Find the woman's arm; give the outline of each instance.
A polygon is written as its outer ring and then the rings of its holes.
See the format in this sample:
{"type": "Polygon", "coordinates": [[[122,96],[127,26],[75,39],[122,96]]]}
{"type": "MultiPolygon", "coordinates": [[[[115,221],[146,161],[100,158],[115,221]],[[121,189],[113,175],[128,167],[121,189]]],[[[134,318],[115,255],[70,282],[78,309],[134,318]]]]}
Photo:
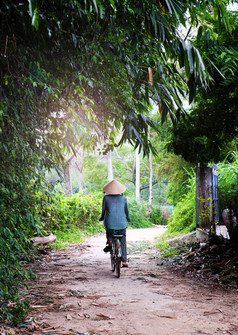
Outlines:
{"type": "Polygon", "coordinates": [[[101,218],[100,216],[99,221],[103,221],[104,220],[106,205],[105,200],[105,196],[104,196],[102,205],[102,209],[101,218]]]}
{"type": "Polygon", "coordinates": [[[129,212],[128,205],[126,197],[125,198],[125,211],[126,217],[128,222],[131,222],[131,217],[130,219],[129,212]]]}

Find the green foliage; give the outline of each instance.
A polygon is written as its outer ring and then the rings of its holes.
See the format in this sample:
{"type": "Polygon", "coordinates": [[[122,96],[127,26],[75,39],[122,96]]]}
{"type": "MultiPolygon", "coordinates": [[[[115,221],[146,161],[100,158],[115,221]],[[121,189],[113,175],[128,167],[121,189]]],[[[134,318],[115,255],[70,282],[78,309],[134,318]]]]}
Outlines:
{"type": "Polygon", "coordinates": [[[172,204],[175,205],[179,202],[181,198],[187,191],[189,187],[189,182],[191,171],[190,173],[192,167],[190,163],[186,162],[182,157],[170,153],[166,153],[160,163],[155,169],[155,172],[157,180],[161,181],[165,178],[169,179],[169,184],[166,196],[167,200],[172,204]]]}
{"type": "Polygon", "coordinates": [[[197,240],[189,234],[191,236],[187,237],[186,238],[186,234],[184,235],[185,239],[185,241],[181,233],[176,234],[174,233],[168,233],[167,231],[161,236],[156,238],[156,247],[160,249],[161,254],[163,258],[167,261],[166,258],[169,258],[169,262],[173,261],[174,260],[176,264],[181,260],[183,260],[184,256],[184,254],[187,254],[194,250],[197,250],[198,246],[197,240]]]}
{"type": "Polygon", "coordinates": [[[229,219],[230,225],[229,223],[228,229],[231,240],[237,243],[238,233],[238,227],[235,223],[232,218],[234,216],[238,219],[238,154],[237,150],[229,157],[231,161],[230,163],[227,159],[223,162],[218,164],[219,197],[220,219],[221,217],[221,212],[225,209],[229,209],[229,219]]]}
{"type": "MultiPolygon", "coordinates": [[[[79,192],[71,197],[63,197],[65,195],[55,194],[55,202],[52,206],[48,208],[47,216],[51,218],[47,224],[44,228],[48,230],[60,231],[59,236],[63,237],[63,234],[73,235],[73,231],[75,231],[75,239],[77,235],[77,231],[81,230],[88,234],[98,233],[96,232],[102,231],[102,224],[98,222],[98,220],[101,214],[102,198],[102,194],[98,192],[90,193],[86,196],[83,192],[79,192]]],[[[81,239],[80,233],[77,239],[81,239]]],[[[72,237],[68,238],[72,241],[72,237]]]]}
{"type": "Polygon", "coordinates": [[[238,187],[238,152],[236,151],[235,153],[234,151],[230,157],[230,162],[226,160],[218,164],[219,187],[220,201],[220,206],[222,209],[227,208],[229,208],[232,203],[232,208],[236,208],[238,207],[237,203],[238,187]]]}
{"type": "Polygon", "coordinates": [[[218,27],[215,26],[213,34],[207,32],[202,38],[195,42],[203,52],[206,65],[212,75],[214,80],[210,84],[209,90],[200,92],[197,98],[197,102],[192,108],[185,118],[180,118],[173,130],[173,136],[169,148],[177,155],[181,154],[185,160],[195,163],[207,164],[212,161],[217,162],[224,160],[229,150],[232,150],[232,141],[238,134],[238,116],[237,111],[238,89],[238,26],[237,22],[238,14],[233,12],[229,14],[230,20],[232,24],[232,35],[224,29],[217,40],[218,27]]]}
{"type": "Polygon", "coordinates": [[[157,242],[155,246],[160,249],[161,253],[163,257],[169,257],[177,255],[178,251],[177,251],[176,247],[170,246],[169,242],[160,240],[160,241],[157,242]]]}
{"type": "MultiPolygon", "coordinates": [[[[77,225],[72,225],[72,226],[66,229],[66,228],[62,231],[63,230],[58,230],[54,232],[57,238],[57,240],[53,243],[51,245],[52,248],[55,249],[66,249],[67,247],[68,246],[73,243],[81,243],[84,239],[86,234],[89,232],[81,230],[77,225]]],[[[101,230],[100,228],[99,226],[99,230],[101,230]]]]}
{"type": "Polygon", "coordinates": [[[179,1],[175,3],[165,1],[161,8],[156,0],[143,2],[141,8],[132,0],[124,2],[118,1],[99,1],[53,1],[46,3],[42,1],[29,1],[29,3],[2,0],[0,11],[2,16],[1,25],[2,35],[10,37],[4,56],[1,60],[1,81],[3,85],[2,96],[8,98],[8,103],[19,101],[22,105],[15,110],[23,109],[28,116],[30,108],[33,121],[44,114],[44,126],[37,127],[40,135],[44,129],[45,140],[61,146],[70,147],[80,138],[82,145],[92,148],[102,137],[110,139],[110,146],[115,144],[114,134],[122,127],[122,142],[128,140],[145,151],[155,150],[148,141],[148,124],[157,130],[157,126],[146,112],[150,107],[152,99],[159,106],[164,120],[168,114],[175,121],[177,112],[183,111],[181,99],[190,87],[193,97],[198,84],[205,88],[209,77],[199,53],[191,41],[184,42],[178,29],[180,24],[186,25],[185,12],[191,14],[191,24],[195,26],[199,24],[198,20],[208,16],[221,18],[227,22],[224,12],[224,4],[219,0],[201,1],[194,6],[195,0],[190,2],[179,1]],[[153,71],[153,86],[149,85],[148,74],[149,66],[153,71]],[[28,96],[30,104],[26,104],[14,95],[28,96]],[[185,67],[186,71],[184,78],[179,75],[177,69],[185,67]],[[210,5],[209,16],[204,9],[205,3],[210,5]]]}
{"type": "Polygon", "coordinates": [[[212,205],[212,200],[209,196],[207,199],[200,198],[202,197],[197,197],[197,201],[198,199],[201,205],[202,204],[201,208],[202,208],[200,215],[200,219],[198,223],[200,227],[210,227],[211,223],[211,219],[212,205]]]}
{"type": "Polygon", "coordinates": [[[13,303],[12,306],[7,306],[6,302],[2,303],[2,305],[0,308],[0,320],[7,318],[11,325],[17,325],[25,318],[29,311],[29,301],[27,300],[23,300],[18,296],[17,298],[16,295],[15,295],[12,297],[13,299],[10,298],[11,301],[14,301],[14,305],[13,303]]]}
{"type": "Polygon", "coordinates": [[[31,271],[24,269],[24,260],[29,260],[29,256],[26,254],[30,252],[30,247],[26,241],[26,232],[22,229],[12,229],[12,231],[7,228],[1,227],[0,230],[0,297],[0,319],[8,318],[12,323],[16,323],[27,313],[28,303],[26,300],[21,300],[19,293],[19,287],[23,281],[33,277],[33,273],[31,271]]]}
{"type": "Polygon", "coordinates": [[[150,216],[150,220],[155,224],[165,225],[167,224],[167,220],[161,216],[161,209],[156,207],[152,207],[151,209],[150,216]]]}
{"type": "Polygon", "coordinates": [[[137,228],[144,228],[149,227],[153,224],[152,223],[149,219],[148,204],[142,203],[143,202],[138,203],[135,198],[128,198],[128,206],[131,219],[131,221],[129,224],[130,227],[137,228]]]}
{"type": "Polygon", "coordinates": [[[168,232],[170,233],[177,232],[181,232],[185,233],[190,232],[194,230],[196,226],[196,222],[195,199],[195,175],[191,175],[190,179],[189,179],[187,187],[188,191],[176,205],[171,216],[168,221],[168,232]]]}
{"type": "MultiPolygon", "coordinates": [[[[42,177],[33,171],[35,160],[35,156],[26,156],[29,154],[28,145],[24,149],[24,144],[16,145],[14,149],[10,150],[12,146],[10,139],[15,136],[14,131],[9,133],[9,141],[4,141],[4,149],[2,152],[0,167],[0,210],[1,214],[0,219],[0,302],[1,318],[7,317],[11,322],[16,323],[26,313],[27,307],[27,302],[20,299],[19,288],[22,282],[26,282],[33,274],[29,271],[24,269],[24,265],[25,261],[29,261],[31,257],[31,246],[29,239],[33,236],[35,232],[40,231],[41,224],[39,215],[36,210],[37,207],[40,213],[42,209],[42,203],[37,194],[37,190],[44,187],[42,177]],[[23,155],[18,156],[21,150],[23,155]]],[[[0,138],[2,139],[1,133],[0,138]]]]}
{"type": "Polygon", "coordinates": [[[84,179],[86,182],[86,186],[88,190],[93,191],[101,189],[101,191],[103,187],[107,182],[107,163],[106,158],[104,161],[100,159],[97,155],[95,156],[89,154],[85,157],[84,162],[83,171],[84,179]]]}
{"type": "Polygon", "coordinates": [[[176,206],[171,217],[168,221],[168,228],[169,232],[181,232],[185,233],[190,232],[194,230],[196,226],[196,222],[195,201],[195,193],[193,192],[189,192],[176,206]]]}

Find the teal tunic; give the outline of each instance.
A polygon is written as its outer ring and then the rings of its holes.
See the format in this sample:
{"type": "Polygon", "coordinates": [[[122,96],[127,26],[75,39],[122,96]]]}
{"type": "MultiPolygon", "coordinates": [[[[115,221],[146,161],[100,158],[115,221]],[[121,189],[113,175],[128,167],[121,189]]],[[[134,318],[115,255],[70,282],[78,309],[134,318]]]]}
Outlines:
{"type": "Polygon", "coordinates": [[[104,226],[108,229],[113,229],[118,230],[127,228],[127,221],[130,221],[128,206],[126,197],[122,195],[105,195],[103,199],[102,210],[101,218],[99,219],[100,221],[104,220],[104,226]]]}

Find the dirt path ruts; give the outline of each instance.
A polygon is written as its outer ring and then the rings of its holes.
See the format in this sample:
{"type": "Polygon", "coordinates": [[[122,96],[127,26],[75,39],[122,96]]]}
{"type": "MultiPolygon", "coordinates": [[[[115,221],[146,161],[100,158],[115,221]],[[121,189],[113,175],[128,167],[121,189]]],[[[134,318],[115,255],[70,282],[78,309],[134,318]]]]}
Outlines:
{"type": "Polygon", "coordinates": [[[32,311],[30,320],[34,320],[33,329],[26,330],[25,334],[74,334],[137,335],[158,335],[227,334],[238,335],[238,323],[237,318],[238,312],[237,291],[226,291],[210,287],[206,287],[191,279],[184,279],[157,265],[156,252],[152,245],[153,237],[162,234],[164,227],[151,229],[127,230],[129,258],[129,268],[121,270],[121,278],[117,279],[114,273],[110,271],[109,255],[102,251],[105,244],[105,236],[102,235],[88,239],[83,245],[73,245],[64,251],[55,251],[45,257],[43,262],[39,265],[37,270],[39,278],[30,291],[32,311]]]}

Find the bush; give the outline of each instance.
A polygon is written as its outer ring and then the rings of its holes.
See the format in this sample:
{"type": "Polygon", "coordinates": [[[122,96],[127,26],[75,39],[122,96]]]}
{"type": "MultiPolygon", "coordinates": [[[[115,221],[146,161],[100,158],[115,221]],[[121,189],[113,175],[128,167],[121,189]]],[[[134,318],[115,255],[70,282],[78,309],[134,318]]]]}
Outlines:
{"type": "Polygon", "coordinates": [[[237,207],[238,209],[237,197],[238,199],[238,153],[234,152],[233,155],[233,161],[231,162],[226,161],[226,160],[218,165],[219,187],[219,192],[221,208],[227,208],[231,205],[234,210],[238,212],[237,207]]]}
{"type": "Polygon", "coordinates": [[[6,318],[11,322],[15,324],[20,321],[23,316],[27,313],[28,305],[27,300],[22,300],[19,293],[19,287],[29,279],[33,277],[33,272],[24,269],[25,262],[31,260],[31,249],[30,238],[39,230],[40,224],[40,216],[35,210],[37,207],[40,213],[41,205],[36,190],[43,187],[43,182],[39,177],[38,181],[36,175],[34,179],[29,177],[22,180],[16,176],[10,179],[10,175],[4,175],[0,173],[2,182],[0,185],[0,209],[1,213],[0,220],[0,319],[6,318]]]}
{"type": "MultiPolygon", "coordinates": [[[[219,203],[220,211],[222,212],[225,209],[229,209],[230,216],[229,221],[228,229],[231,240],[237,243],[238,237],[238,227],[236,222],[235,217],[238,218],[238,153],[233,151],[232,158],[232,162],[229,162],[226,160],[218,165],[219,189],[219,203]],[[234,219],[231,218],[234,217],[234,219]]],[[[221,217],[221,212],[220,214],[220,219],[221,217]]]]}
{"type": "Polygon", "coordinates": [[[182,233],[186,233],[190,232],[194,230],[196,226],[196,221],[195,200],[195,196],[193,192],[190,192],[179,202],[175,208],[171,217],[169,218],[168,223],[168,232],[171,233],[178,232],[182,233]]]}
{"type": "Polygon", "coordinates": [[[175,233],[177,232],[182,233],[186,233],[190,232],[194,230],[196,226],[196,219],[195,196],[196,180],[195,175],[191,175],[190,179],[187,186],[189,191],[187,193],[177,204],[173,211],[172,216],[169,218],[168,223],[168,233],[175,233]]]}
{"type": "Polygon", "coordinates": [[[167,220],[161,216],[161,209],[157,207],[152,207],[151,210],[150,217],[150,221],[151,219],[152,223],[157,224],[165,225],[167,224],[167,220]]]}
{"type": "Polygon", "coordinates": [[[137,228],[146,228],[151,226],[152,225],[152,221],[151,223],[148,210],[148,204],[143,202],[138,203],[135,198],[128,198],[128,206],[131,219],[131,221],[129,224],[130,227],[137,228]]]}
{"type": "MultiPolygon", "coordinates": [[[[102,194],[97,192],[91,193],[89,195],[85,195],[82,191],[70,197],[66,197],[62,194],[55,194],[55,202],[52,206],[48,208],[44,215],[48,217],[44,228],[48,231],[51,230],[55,232],[59,231],[64,232],[70,231],[71,233],[77,229],[84,232],[84,234],[90,235],[91,234],[97,233],[103,230],[103,225],[98,220],[101,214],[102,198],[102,194]]],[[[72,240],[72,234],[71,235],[72,240]]]]}

